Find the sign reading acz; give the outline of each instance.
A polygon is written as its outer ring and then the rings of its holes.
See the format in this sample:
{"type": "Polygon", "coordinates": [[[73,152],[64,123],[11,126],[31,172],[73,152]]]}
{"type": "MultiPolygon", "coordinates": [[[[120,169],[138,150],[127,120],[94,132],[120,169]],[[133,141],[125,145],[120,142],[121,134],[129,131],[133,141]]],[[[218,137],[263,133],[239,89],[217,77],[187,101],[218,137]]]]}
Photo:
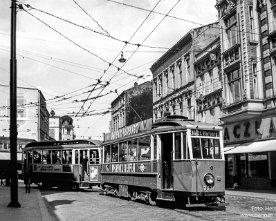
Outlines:
{"type": "Polygon", "coordinates": [[[262,119],[254,119],[234,124],[226,125],[224,127],[224,138],[225,142],[230,142],[238,140],[245,140],[250,139],[265,138],[269,137],[274,136],[276,125],[276,119],[272,118],[264,118],[262,119]]]}

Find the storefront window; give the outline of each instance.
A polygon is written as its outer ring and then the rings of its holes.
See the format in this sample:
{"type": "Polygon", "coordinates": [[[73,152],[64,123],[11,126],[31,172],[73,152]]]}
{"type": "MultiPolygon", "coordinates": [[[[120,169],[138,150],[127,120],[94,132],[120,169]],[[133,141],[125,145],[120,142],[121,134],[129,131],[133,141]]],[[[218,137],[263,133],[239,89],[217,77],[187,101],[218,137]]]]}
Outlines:
{"type": "Polygon", "coordinates": [[[266,153],[251,153],[249,154],[248,155],[248,176],[251,177],[267,177],[269,176],[268,171],[268,158],[266,153]]]}
{"type": "Polygon", "coordinates": [[[238,172],[238,177],[246,177],[246,154],[242,154],[238,156],[238,160],[237,165],[238,163],[238,169],[237,174],[238,172]]]}

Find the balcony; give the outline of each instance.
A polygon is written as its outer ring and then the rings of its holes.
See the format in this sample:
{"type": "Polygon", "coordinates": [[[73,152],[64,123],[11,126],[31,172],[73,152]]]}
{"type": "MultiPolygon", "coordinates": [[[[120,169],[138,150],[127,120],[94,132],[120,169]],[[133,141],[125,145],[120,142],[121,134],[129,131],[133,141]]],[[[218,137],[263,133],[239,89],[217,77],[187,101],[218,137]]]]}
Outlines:
{"type": "Polygon", "coordinates": [[[248,100],[244,101],[241,101],[230,104],[227,104],[223,106],[223,110],[224,114],[221,120],[223,120],[227,119],[227,122],[236,121],[242,120],[249,119],[255,116],[261,115],[261,114],[264,109],[264,107],[263,100],[248,100]]]}

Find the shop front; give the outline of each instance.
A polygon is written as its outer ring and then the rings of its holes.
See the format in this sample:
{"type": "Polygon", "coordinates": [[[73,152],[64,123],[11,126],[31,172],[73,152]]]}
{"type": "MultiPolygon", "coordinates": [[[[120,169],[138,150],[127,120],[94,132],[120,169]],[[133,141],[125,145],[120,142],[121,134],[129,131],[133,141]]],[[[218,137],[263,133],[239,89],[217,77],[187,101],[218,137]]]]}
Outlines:
{"type": "Polygon", "coordinates": [[[257,189],[269,189],[276,188],[276,117],[268,116],[262,118],[246,119],[248,120],[241,121],[234,123],[229,123],[224,125],[224,134],[225,146],[224,150],[226,163],[226,188],[257,189]]]}

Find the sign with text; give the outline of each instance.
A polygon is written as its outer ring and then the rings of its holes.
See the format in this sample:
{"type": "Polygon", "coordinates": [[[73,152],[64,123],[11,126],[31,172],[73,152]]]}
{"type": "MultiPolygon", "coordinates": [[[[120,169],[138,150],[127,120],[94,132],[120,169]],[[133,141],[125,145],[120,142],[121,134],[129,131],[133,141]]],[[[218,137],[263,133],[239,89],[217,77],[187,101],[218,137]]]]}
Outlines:
{"type": "Polygon", "coordinates": [[[145,120],[134,124],[123,128],[113,132],[104,134],[104,141],[114,140],[120,138],[135,134],[139,133],[140,132],[144,132],[151,129],[152,125],[152,118],[145,120]]]}

